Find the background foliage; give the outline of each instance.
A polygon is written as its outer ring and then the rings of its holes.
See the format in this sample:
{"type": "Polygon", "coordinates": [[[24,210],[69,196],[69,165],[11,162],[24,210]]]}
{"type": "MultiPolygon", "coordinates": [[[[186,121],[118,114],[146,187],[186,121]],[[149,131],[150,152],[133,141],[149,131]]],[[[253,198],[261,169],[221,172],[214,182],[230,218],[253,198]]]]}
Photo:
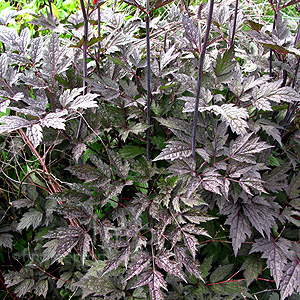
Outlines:
{"type": "Polygon", "coordinates": [[[146,2],[134,0],[86,3],[82,1],[0,3],[0,39],[2,48],[0,59],[0,149],[1,163],[0,250],[2,293],[3,299],[182,299],[299,299],[300,286],[299,223],[300,198],[299,151],[299,60],[298,1],[260,2],[219,1],[206,3],[161,0],[146,2]]]}

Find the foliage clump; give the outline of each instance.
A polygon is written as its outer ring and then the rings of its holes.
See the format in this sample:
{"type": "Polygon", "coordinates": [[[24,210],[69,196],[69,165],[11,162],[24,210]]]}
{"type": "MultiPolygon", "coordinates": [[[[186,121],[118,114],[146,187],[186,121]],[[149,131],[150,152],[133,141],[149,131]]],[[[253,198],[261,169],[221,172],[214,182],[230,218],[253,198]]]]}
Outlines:
{"type": "Polygon", "coordinates": [[[80,10],[60,20],[52,12],[34,16],[34,35],[25,24],[18,30],[7,24],[0,25],[0,39],[3,50],[0,57],[0,91],[1,195],[0,260],[12,262],[2,273],[7,293],[20,298],[30,296],[58,299],[181,299],[284,299],[299,296],[300,285],[299,226],[299,145],[298,106],[300,99],[297,80],[300,55],[298,48],[299,34],[289,27],[280,10],[296,3],[270,3],[275,15],[271,26],[249,17],[243,6],[211,1],[197,8],[167,0],[143,1],[127,0],[113,5],[100,1],[87,5],[82,1],[80,10]]]}

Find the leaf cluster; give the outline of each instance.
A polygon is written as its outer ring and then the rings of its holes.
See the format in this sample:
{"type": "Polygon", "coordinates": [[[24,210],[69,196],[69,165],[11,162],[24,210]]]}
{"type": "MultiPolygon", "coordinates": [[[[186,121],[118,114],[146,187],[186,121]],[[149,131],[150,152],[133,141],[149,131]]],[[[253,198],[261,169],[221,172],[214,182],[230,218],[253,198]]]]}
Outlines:
{"type": "Polygon", "coordinates": [[[162,0],[147,2],[126,0],[114,8],[101,0],[86,8],[87,16],[79,11],[60,21],[50,13],[37,16],[32,22],[37,27],[34,36],[26,25],[18,31],[8,24],[0,25],[0,40],[4,50],[0,57],[0,122],[1,196],[0,260],[4,262],[13,252],[13,264],[3,272],[6,287],[21,298],[27,294],[45,298],[108,299],[265,299],[297,297],[300,290],[299,221],[300,204],[299,145],[300,140],[297,108],[300,98],[296,81],[299,63],[297,37],[278,10],[274,28],[248,20],[231,5],[215,3],[200,85],[197,76],[209,8],[205,4],[198,12],[198,16],[180,10],[177,4],[162,0]],[[193,124],[197,86],[199,91],[198,123],[193,124]],[[196,140],[195,157],[191,154],[193,136],[196,140]],[[273,62],[272,74],[269,73],[268,58],[273,62]],[[165,13],[156,15],[156,10],[164,7],[165,13]],[[150,38],[144,35],[150,25],[150,38]],[[235,29],[231,20],[236,15],[235,29]]]}

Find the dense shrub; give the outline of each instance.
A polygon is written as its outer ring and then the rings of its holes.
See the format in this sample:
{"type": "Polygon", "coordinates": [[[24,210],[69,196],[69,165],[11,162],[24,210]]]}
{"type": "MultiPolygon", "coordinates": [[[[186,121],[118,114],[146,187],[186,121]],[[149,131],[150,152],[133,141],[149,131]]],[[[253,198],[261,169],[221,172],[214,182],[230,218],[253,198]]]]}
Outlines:
{"type": "Polygon", "coordinates": [[[81,0],[81,10],[61,20],[50,13],[33,18],[34,31],[23,24],[19,32],[8,24],[0,25],[0,38],[3,48],[0,58],[1,161],[1,198],[0,259],[6,266],[2,271],[5,293],[13,298],[92,299],[277,299],[298,299],[300,287],[299,222],[300,199],[298,103],[299,32],[290,27],[280,11],[296,2],[272,3],[274,18],[271,24],[258,15],[256,20],[243,5],[236,6],[223,1],[188,8],[185,4],[159,0],[150,3],[128,0],[109,5],[101,1],[86,6],[81,0]]]}

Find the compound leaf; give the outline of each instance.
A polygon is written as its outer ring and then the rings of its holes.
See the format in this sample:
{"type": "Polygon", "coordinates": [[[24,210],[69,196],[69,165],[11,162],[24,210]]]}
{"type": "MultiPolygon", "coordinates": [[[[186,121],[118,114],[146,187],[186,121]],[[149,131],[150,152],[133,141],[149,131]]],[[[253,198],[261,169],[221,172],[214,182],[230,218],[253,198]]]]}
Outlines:
{"type": "Polygon", "coordinates": [[[292,261],[287,264],[284,268],[283,280],[282,281],[280,285],[280,292],[282,299],[283,300],[289,296],[295,291],[299,293],[300,291],[300,263],[298,257],[294,256],[296,257],[293,257],[292,261]]]}
{"type": "Polygon", "coordinates": [[[21,219],[20,222],[17,227],[18,230],[27,229],[31,226],[33,227],[33,229],[37,228],[40,224],[42,220],[44,214],[34,209],[32,209],[25,213],[21,219]]]}
{"type": "Polygon", "coordinates": [[[283,276],[283,270],[287,262],[287,258],[289,255],[289,250],[291,246],[291,242],[286,239],[282,237],[276,240],[271,237],[270,240],[263,238],[257,239],[251,249],[250,254],[254,252],[262,252],[262,258],[267,258],[267,266],[270,268],[271,274],[274,277],[276,285],[278,288],[283,276]]]}

